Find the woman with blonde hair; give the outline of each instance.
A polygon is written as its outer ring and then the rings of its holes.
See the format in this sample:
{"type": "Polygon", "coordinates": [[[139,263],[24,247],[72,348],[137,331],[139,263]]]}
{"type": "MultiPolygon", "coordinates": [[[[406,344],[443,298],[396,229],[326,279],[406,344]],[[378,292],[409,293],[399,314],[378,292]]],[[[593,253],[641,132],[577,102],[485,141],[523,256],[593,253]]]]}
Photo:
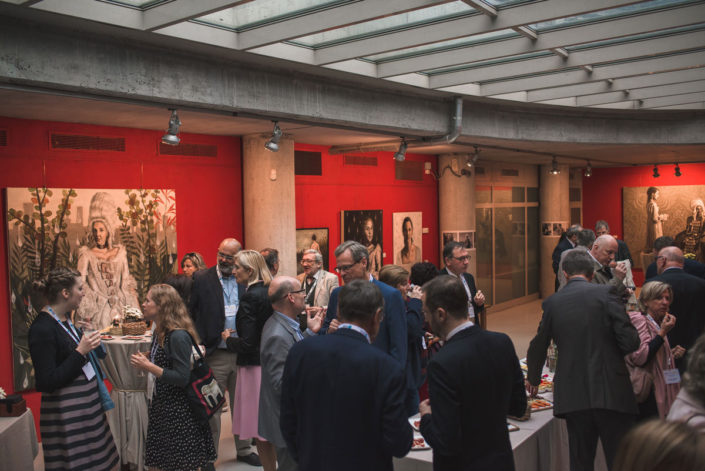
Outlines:
{"type": "Polygon", "coordinates": [[[626,356],[627,363],[631,370],[638,368],[639,377],[645,381],[639,383],[644,385],[636,390],[640,420],[656,417],[665,418],[680,388],[680,382],[673,359],[682,357],[686,351],[680,346],[671,347],[667,337],[668,332],[675,326],[676,318],[667,312],[673,299],[673,291],[668,284],[656,280],[643,285],[638,301],[641,312],[629,312],[630,320],[639,333],[640,345],[636,351],[626,356]]]}
{"type": "Polygon", "coordinates": [[[699,434],[692,428],[684,424],[676,422],[665,422],[661,420],[651,420],[635,427],[624,438],[621,443],[612,468],[613,471],[692,471],[705,469],[705,435],[699,434]]]}
{"type": "Polygon", "coordinates": [[[212,435],[208,423],[199,423],[192,414],[185,391],[190,379],[192,352],[192,346],[199,341],[198,335],[179,293],[172,287],[166,284],[159,284],[151,287],[143,304],[143,313],[146,320],[157,321],[151,348],[148,357],[140,353],[132,354],[130,361],[133,367],[147,372],[156,378],[148,412],[148,423],[145,464],[156,469],[177,471],[201,469],[217,459],[212,435]]]}
{"type": "Polygon", "coordinates": [[[197,252],[187,252],[183,257],[181,261],[181,267],[184,274],[190,277],[197,271],[208,268],[201,254],[197,252]]]}
{"type": "Polygon", "coordinates": [[[264,325],[273,312],[268,296],[268,288],[272,278],[264,258],[259,252],[252,250],[242,250],[235,255],[233,274],[238,284],[246,285],[247,289],[240,301],[236,319],[236,330],[225,329],[221,334],[229,351],[237,353],[237,380],[234,396],[232,428],[233,433],[244,440],[254,437],[262,465],[265,471],[274,471],[276,467],[276,455],[274,446],[258,435],[258,423],[259,397],[261,378],[260,353],[259,354],[261,336],[264,325]]]}

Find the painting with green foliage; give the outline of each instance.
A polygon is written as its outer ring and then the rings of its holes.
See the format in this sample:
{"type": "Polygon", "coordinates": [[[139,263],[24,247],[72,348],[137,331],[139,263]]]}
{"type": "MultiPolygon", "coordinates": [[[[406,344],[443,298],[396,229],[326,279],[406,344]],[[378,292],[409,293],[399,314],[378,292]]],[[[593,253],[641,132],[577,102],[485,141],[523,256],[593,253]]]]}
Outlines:
{"type": "Polygon", "coordinates": [[[126,307],[140,307],[150,286],[160,282],[177,269],[176,222],[175,191],[167,189],[84,189],[8,188],[6,198],[11,324],[12,328],[14,389],[18,391],[34,388],[34,376],[27,338],[29,327],[45,302],[31,287],[34,280],[42,278],[55,267],[65,266],[77,270],[83,278],[85,296],[74,316],[76,320],[90,321],[97,328],[104,328],[114,319],[120,317],[126,307]]]}

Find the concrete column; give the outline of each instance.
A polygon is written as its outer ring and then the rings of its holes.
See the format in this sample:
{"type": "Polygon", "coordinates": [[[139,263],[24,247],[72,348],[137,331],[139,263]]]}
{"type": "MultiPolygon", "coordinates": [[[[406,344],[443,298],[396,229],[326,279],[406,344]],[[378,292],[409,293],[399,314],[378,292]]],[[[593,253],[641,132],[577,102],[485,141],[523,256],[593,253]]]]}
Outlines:
{"type": "Polygon", "coordinates": [[[296,232],[294,153],[294,140],[285,136],[279,142],[279,151],[275,153],[265,149],[264,145],[271,136],[267,135],[250,135],[243,137],[243,195],[244,217],[244,244],[247,249],[260,250],[266,247],[276,248],[280,254],[280,263],[279,274],[296,276],[296,232]]]}
{"type": "Polygon", "coordinates": [[[542,298],[546,298],[555,292],[555,275],[552,268],[552,253],[560,238],[560,234],[553,231],[555,224],[561,224],[563,231],[567,230],[570,224],[569,179],[569,165],[558,165],[560,172],[557,176],[550,174],[551,165],[542,165],[540,169],[539,183],[540,181],[539,200],[540,228],[541,232],[540,243],[540,293],[542,298]],[[551,232],[549,236],[544,231],[546,223],[551,232]]]}
{"type": "MultiPolygon", "coordinates": [[[[438,190],[439,196],[439,238],[441,245],[441,265],[443,265],[442,249],[443,245],[443,232],[475,231],[475,175],[471,168],[471,175],[456,176],[452,173],[451,169],[458,175],[465,168],[466,155],[450,154],[445,154],[438,157],[438,172],[443,175],[439,180],[438,190]],[[451,167],[444,171],[445,167],[451,167]]],[[[469,252],[471,259],[467,272],[476,273],[476,250],[474,246],[469,252]]]]}

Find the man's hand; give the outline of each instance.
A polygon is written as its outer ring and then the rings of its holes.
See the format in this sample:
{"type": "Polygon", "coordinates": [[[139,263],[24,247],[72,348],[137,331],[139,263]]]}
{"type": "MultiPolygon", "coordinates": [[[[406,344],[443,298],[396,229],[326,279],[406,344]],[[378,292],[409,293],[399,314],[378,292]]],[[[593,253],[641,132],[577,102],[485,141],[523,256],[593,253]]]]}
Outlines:
{"type": "Polygon", "coordinates": [[[421,287],[417,285],[410,285],[410,286],[407,292],[407,295],[409,298],[422,299],[422,295],[423,293],[421,287]]]}
{"type": "Polygon", "coordinates": [[[234,331],[231,329],[226,329],[221,333],[221,337],[223,341],[227,341],[227,339],[232,335],[230,334],[234,331]]]}
{"type": "Polygon", "coordinates": [[[538,392],[538,385],[535,386],[530,384],[528,380],[525,380],[525,384],[526,390],[532,398],[537,396],[538,392]]]}
{"type": "Polygon", "coordinates": [[[624,280],[626,276],[627,272],[626,264],[622,262],[618,262],[620,263],[617,263],[613,270],[614,276],[621,280],[624,280]]]}
{"type": "Polygon", "coordinates": [[[311,307],[306,309],[307,321],[307,326],[313,333],[318,333],[321,328],[326,315],[327,309],[319,307],[311,307]]]}
{"type": "Polygon", "coordinates": [[[474,298],[474,302],[479,306],[480,306],[484,305],[485,301],[485,297],[481,290],[478,290],[474,298]]]}
{"type": "Polygon", "coordinates": [[[432,412],[429,399],[425,399],[424,401],[420,402],[419,407],[420,416],[423,416],[427,414],[431,414],[432,412]]]}
{"type": "Polygon", "coordinates": [[[332,333],[338,330],[338,326],[339,327],[341,323],[340,322],[336,317],[335,319],[333,319],[329,325],[327,332],[328,333],[332,333]]]}

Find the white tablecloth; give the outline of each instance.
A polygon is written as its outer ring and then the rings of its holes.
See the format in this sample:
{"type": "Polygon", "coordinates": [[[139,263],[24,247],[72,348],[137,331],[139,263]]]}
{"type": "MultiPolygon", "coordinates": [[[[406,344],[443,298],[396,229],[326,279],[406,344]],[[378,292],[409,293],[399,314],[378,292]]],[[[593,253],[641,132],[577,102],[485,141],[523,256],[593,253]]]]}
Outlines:
{"type": "Polygon", "coordinates": [[[34,421],[31,410],[27,409],[20,417],[0,417],[0,471],[34,470],[33,463],[38,453],[38,444],[34,421]]]}
{"type": "Polygon", "coordinates": [[[139,376],[138,371],[130,366],[129,360],[131,355],[140,351],[148,351],[151,343],[151,337],[147,337],[141,340],[128,340],[116,335],[113,340],[109,340],[102,342],[108,352],[106,358],[102,360],[102,367],[108,379],[113,386],[111,397],[117,407],[107,413],[108,422],[121,458],[121,462],[135,465],[139,471],[144,470],[144,456],[148,419],[148,410],[146,392],[146,376],[139,376]]]}

